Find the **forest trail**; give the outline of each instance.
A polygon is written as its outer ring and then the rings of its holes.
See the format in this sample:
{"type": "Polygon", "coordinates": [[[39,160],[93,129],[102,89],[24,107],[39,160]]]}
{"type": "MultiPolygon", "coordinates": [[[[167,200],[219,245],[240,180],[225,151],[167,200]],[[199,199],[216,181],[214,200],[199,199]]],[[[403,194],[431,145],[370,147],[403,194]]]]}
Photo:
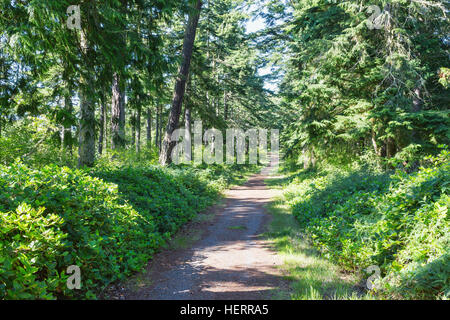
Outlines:
{"type": "Polygon", "coordinates": [[[150,264],[146,273],[141,276],[141,284],[130,293],[125,294],[124,299],[154,300],[183,299],[200,299],[204,300],[217,299],[243,299],[250,300],[275,298],[275,294],[280,294],[279,289],[287,285],[278,268],[283,262],[273,249],[271,243],[263,239],[261,235],[265,230],[270,218],[264,207],[278,192],[267,188],[264,181],[268,176],[273,167],[274,163],[250,178],[245,185],[234,188],[226,192],[225,206],[216,209],[214,221],[208,225],[201,239],[188,249],[171,251],[157,255],[150,264]],[[143,282],[147,285],[142,285],[142,277],[146,278],[143,282]]]}

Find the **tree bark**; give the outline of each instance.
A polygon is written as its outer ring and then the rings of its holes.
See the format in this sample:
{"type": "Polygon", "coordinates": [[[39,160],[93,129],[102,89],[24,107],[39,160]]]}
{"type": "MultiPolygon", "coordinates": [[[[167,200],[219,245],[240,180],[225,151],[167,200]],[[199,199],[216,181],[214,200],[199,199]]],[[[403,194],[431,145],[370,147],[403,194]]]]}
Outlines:
{"type": "Polygon", "coordinates": [[[155,141],[155,147],[156,145],[159,150],[159,137],[160,127],[159,129],[160,123],[160,117],[159,106],[157,106],[156,115],[156,122],[155,141]]]}
{"type": "Polygon", "coordinates": [[[152,133],[152,115],[149,107],[147,110],[147,147],[151,147],[152,133]]]}
{"type": "Polygon", "coordinates": [[[316,168],[317,159],[315,155],[314,149],[312,148],[311,147],[310,152],[311,159],[310,161],[312,168],[316,168]]]}
{"type": "Polygon", "coordinates": [[[191,130],[191,108],[186,106],[185,111],[185,128],[190,134],[191,130]]]}
{"type": "MultiPolygon", "coordinates": [[[[185,109],[185,116],[184,114],[185,120],[185,129],[186,135],[185,139],[187,139],[190,141],[192,141],[192,136],[191,138],[192,133],[191,128],[191,109],[186,104],[185,109]]],[[[189,154],[192,154],[192,146],[190,152],[189,154]]]]}
{"type": "Polygon", "coordinates": [[[109,118],[108,115],[109,113],[108,104],[106,104],[106,98],[105,100],[105,112],[104,117],[105,115],[104,124],[104,142],[105,150],[108,150],[109,144],[109,130],[108,132],[109,126],[108,127],[109,122],[109,118]]]}
{"type": "Polygon", "coordinates": [[[391,158],[395,156],[396,150],[395,146],[395,142],[392,138],[388,138],[386,142],[386,156],[387,158],[391,158]]]}
{"type": "Polygon", "coordinates": [[[136,126],[136,151],[139,155],[140,151],[141,145],[140,146],[141,140],[141,109],[140,100],[139,102],[136,119],[135,118],[136,126]]]}
{"type": "Polygon", "coordinates": [[[178,127],[181,110],[181,106],[185,92],[186,85],[186,81],[188,77],[196,33],[202,5],[202,0],[197,0],[195,8],[189,16],[188,24],[185,33],[182,55],[182,62],[176,82],[171,110],[165,136],[163,141],[159,160],[162,165],[169,165],[172,161],[171,154],[176,142],[171,142],[171,137],[174,130],[178,127]]]}
{"type": "Polygon", "coordinates": [[[72,155],[72,135],[71,126],[68,122],[68,118],[67,120],[68,115],[72,115],[73,111],[73,107],[71,97],[72,90],[71,92],[70,87],[68,87],[68,92],[65,94],[64,99],[64,103],[65,113],[63,129],[63,145],[64,149],[69,150],[72,155]]]}
{"type": "MultiPolygon", "coordinates": [[[[93,167],[95,160],[95,106],[92,100],[92,95],[93,83],[91,73],[87,72],[82,75],[80,81],[80,119],[79,142],[79,156],[78,167],[93,167]]],[[[89,65],[90,48],[87,40],[84,34],[85,31],[81,31],[81,48],[85,57],[87,65],[89,65]]]]}
{"type": "Polygon", "coordinates": [[[227,120],[228,120],[228,107],[227,96],[227,92],[228,91],[224,90],[224,119],[227,120]]]}
{"type": "Polygon", "coordinates": [[[100,125],[99,134],[98,147],[98,151],[99,155],[102,155],[103,153],[103,148],[105,132],[105,123],[106,113],[105,100],[102,94],[101,101],[101,106],[100,125]]]}
{"type": "Polygon", "coordinates": [[[111,121],[112,149],[125,148],[125,107],[124,98],[125,98],[123,86],[119,73],[114,73],[113,77],[112,96],[112,114],[111,121]]]}
{"type": "MultiPolygon", "coordinates": [[[[186,88],[186,92],[185,96],[183,100],[184,104],[184,110],[182,113],[183,117],[180,126],[180,128],[182,124],[184,124],[186,129],[187,129],[186,124],[187,124],[186,120],[187,113],[190,119],[190,117],[191,111],[189,106],[190,104],[190,97],[192,93],[192,81],[193,75],[191,74],[189,74],[187,81],[186,88]]],[[[190,124],[190,120],[189,118],[189,122],[190,124]]]]}
{"type": "Polygon", "coordinates": [[[133,112],[130,123],[132,131],[131,140],[131,145],[134,146],[135,146],[136,140],[136,113],[134,110],[133,112]]]}
{"type": "Polygon", "coordinates": [[[159,125],[158,142],[158,147],[160,151],[162,147],[163,131],[163,119],[162,106],[159,106],[159,115],[160,113],[159,120],[159,125]]]}

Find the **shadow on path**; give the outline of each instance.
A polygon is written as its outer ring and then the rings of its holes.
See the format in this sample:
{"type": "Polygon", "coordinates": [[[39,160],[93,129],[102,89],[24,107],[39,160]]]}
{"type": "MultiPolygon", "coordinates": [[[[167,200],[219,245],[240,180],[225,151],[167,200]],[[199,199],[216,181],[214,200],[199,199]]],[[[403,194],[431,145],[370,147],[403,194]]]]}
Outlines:
{"type": "Polygon", "coordinates": [[[204,235],[189,249],[164,252],[156,256],[150,263],[146,272],[140,276],[133,289],[127,291],[124,299],[157,300],[174,300],[181,299],[210,300],[214,299],[253,300],[270,299],[276,297],[280,288],[289,286],[278,268],[283,262],[273,249],[273,244],[261,237],[271,217],[266,212],[265,206],[273,197],[277,195],[277,191],[268,189],[264,181],[271,169],[277,163],[273,161],[272,165],[250,179],[246,184],[227,191],[225,207],[211,209],[215,215],[214,221],[205,227],[204,235]]]}

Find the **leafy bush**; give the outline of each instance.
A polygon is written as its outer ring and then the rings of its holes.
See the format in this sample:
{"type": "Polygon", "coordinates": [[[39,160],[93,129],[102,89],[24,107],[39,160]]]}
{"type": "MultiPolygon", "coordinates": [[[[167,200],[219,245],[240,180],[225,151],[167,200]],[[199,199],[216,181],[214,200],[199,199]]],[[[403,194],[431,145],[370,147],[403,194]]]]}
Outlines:
{"type": "Polygon", "coordinates": [[[422,168],[417,173],[407,174],[400,171],[391,176],[386,174],[370,172],[366,170],[344,172],[337,170],[322,171],[319,175],[299,175],[285,191],[285,197],[304,230],[325,256],[339,263],[348,270],[361,270],[371,265],[378,265],[383,272],[382,287],[384,293],[393,297],[414,298],[436,298],[449,296],[450,280],[450,262],[449,258],[450,238],[450,226],[447,212],[449,203],[448,187],[449,175],[449,153],[445,150],[434,162],[433,166],[422,168]]]}
{"type": "Polygon", "coordinates": [[[11,164],[17,159],[21,159],[26,164],[38,168],[51,164],[56,164],[68,166],[76,166],[76,160],[69,151],[61,148],[60,133],[60,128],[51,121],[45,116],[39,117],[26,117],[13,123],[11,126],[7,126],[0,136],[0,164],[7,165],[11,164]]]}
{"type": "Polygon", "coordinates": [[[116,185],[91,177],[86,172],[53,166],[48,166],[39,171],[30,169],[19,163],[9,167],[0,167],[0,208],[3,220],[7,221],[0,234],[1,250],[1,269],[10,271],[0,275],[0,283],[5,289],[0,294],[2,298],[49,298],[76,295],[77,291],[67,291],[64,272],[69,265],[78,265],[83,269],[83,293],[92,298],[97,288],[105,285],[141,268],[164,240],[156,230],[155,221],[141,215],[130,205],[120,200],[116,185]],[[42,285],[26,285],[34,278],[36,283],[42,285]],[[41,239],[38,231],[47,238],[41,239]],[[54,248],[48,252],[47,248],[54,248]]]}
{"type": "Polygon", "coordinates": [[[195,176],[161,168],[156,166],[151,166],[144,168],[129,167],[109,170],[102,169],[94,172],[93,174],[105,181],[111,182],[117,184],[124,203],[129,202],[142,216],[153,221],[160,233],[169,236],[179,228],[179,226],[187,222],[199,211],[205,208],[217,194],[206,195],[201,192],[207,188],[207,184],[197,181],[195,176]],[[186,187],[191,182],[191,188],[186,187]]]}
{"type": "Polygon", "coordinates": [[[168,238],[183,224],[208,205],[218,196],[220,191],[234,181],[235,176],[252,171],[257,167],[244,167],[237,173],[232,173],[231,166],[220,166],[213,168],[203,168],[181,167],[163,168],[153,165],[120,165],[120,161],[112,161],[108,165],[105,161],[92,170],[74,170],[53,165],[36,170],[18,162],[10,166],[0,166],[0,299],[32,299],[77,298],[82,297],[93,298],[107,285],[141,269],[168,238]],[[82,290],[67,290],[66,282],[68,277],[65,270],[72,265],[80,266],[82,274],[82,290]]]}
{"type": "Polygon", "coordinates": [[[61,231],[63,219],[53,214],[43,215],[44,208],[36,210],[24,203],[17,207],[14,212],[0,213],[0,298],[6,297],[15,299],[34,298],[51,298],[49,291],[56,291],[63,281],[56,267],[56,258],[64,249],[64,240],[68,236],[61,231]]]}

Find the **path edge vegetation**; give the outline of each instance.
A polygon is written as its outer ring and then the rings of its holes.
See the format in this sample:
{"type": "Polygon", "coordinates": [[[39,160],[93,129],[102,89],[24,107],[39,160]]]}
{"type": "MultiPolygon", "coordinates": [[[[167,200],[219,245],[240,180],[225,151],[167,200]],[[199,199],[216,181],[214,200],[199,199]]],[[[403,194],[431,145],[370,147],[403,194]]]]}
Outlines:
{"type": "Polygon", "coordinates": [[[297,169],[291,164],[282,168],[285,175],[266,180],[270,187],[283,189],[283,194],[268,207],[274,218],[268,236],[275,242],[277,249],[286,259],[283,269],[293,282],[291,298],[298,299],[448,299],[450,292],[450,226],[448,214],[448,183],[450,158],[447,150],[443,149],[439,156],[427,158],[428,163],[419,168],[417,172],[407,173],[399,170],[390,172],[374,171],[364,167],[345,169],[324,164],[314,169],[297,169]],[[329,281],[323,278],[327,272],[331,272],[333,280],[346,278],[346,284],[339,283],[333,295],[329,291],[329,281]],[[375,288],[369,291],[364,289],[368,279],[373,279],[374,270],[379,270],[379,275],[373,283],[375,288]],[[330,266],[323,273],[315,271],[323,264],[330,266]]]}
{"type": "MultiPolygon", "coordinates": [[[[279,292],[271,298],[275,299],[308,300],[372,300],[377,298],[372,292],[367,292],[365,285],[365,280],[362,274],[346,272],[338,265],[324,258],[306,235],[292,212],[292,210],[286,203],[282,194],[273,199],[266,207],[271,217],[271,221],[263,236],[272,243],[275,250],[283,259],[283,264],[279,268],[284,278],[289,281],[289,289],[279,292]]],[[[269,187],[280,189],[273,180],[273,176],[265,180],[269,187]]]]}
{"type": "Polygon", "coordinates": [[[0,263],[2,267],[0,273],[0,299],[96,299],[108,285],[126,278],[142,270],[156,253],[164,247],[182,226],[193,219],[197,214],[215,203],[224,189],[244,181],[249,174],[259,170],[258,166],[219,165],[194,167],[147,165],[143,163],[124,165],[120,161],[110,162],[88,169],[73,169],[51,165],[38,170],[30,168],[19,162],[9,166],[0,166],[0,263]],[[65,272],[70,265],[80,266],[82,284],[80,290],[71,290],[66,286],[69,275],[65,272]]]}

